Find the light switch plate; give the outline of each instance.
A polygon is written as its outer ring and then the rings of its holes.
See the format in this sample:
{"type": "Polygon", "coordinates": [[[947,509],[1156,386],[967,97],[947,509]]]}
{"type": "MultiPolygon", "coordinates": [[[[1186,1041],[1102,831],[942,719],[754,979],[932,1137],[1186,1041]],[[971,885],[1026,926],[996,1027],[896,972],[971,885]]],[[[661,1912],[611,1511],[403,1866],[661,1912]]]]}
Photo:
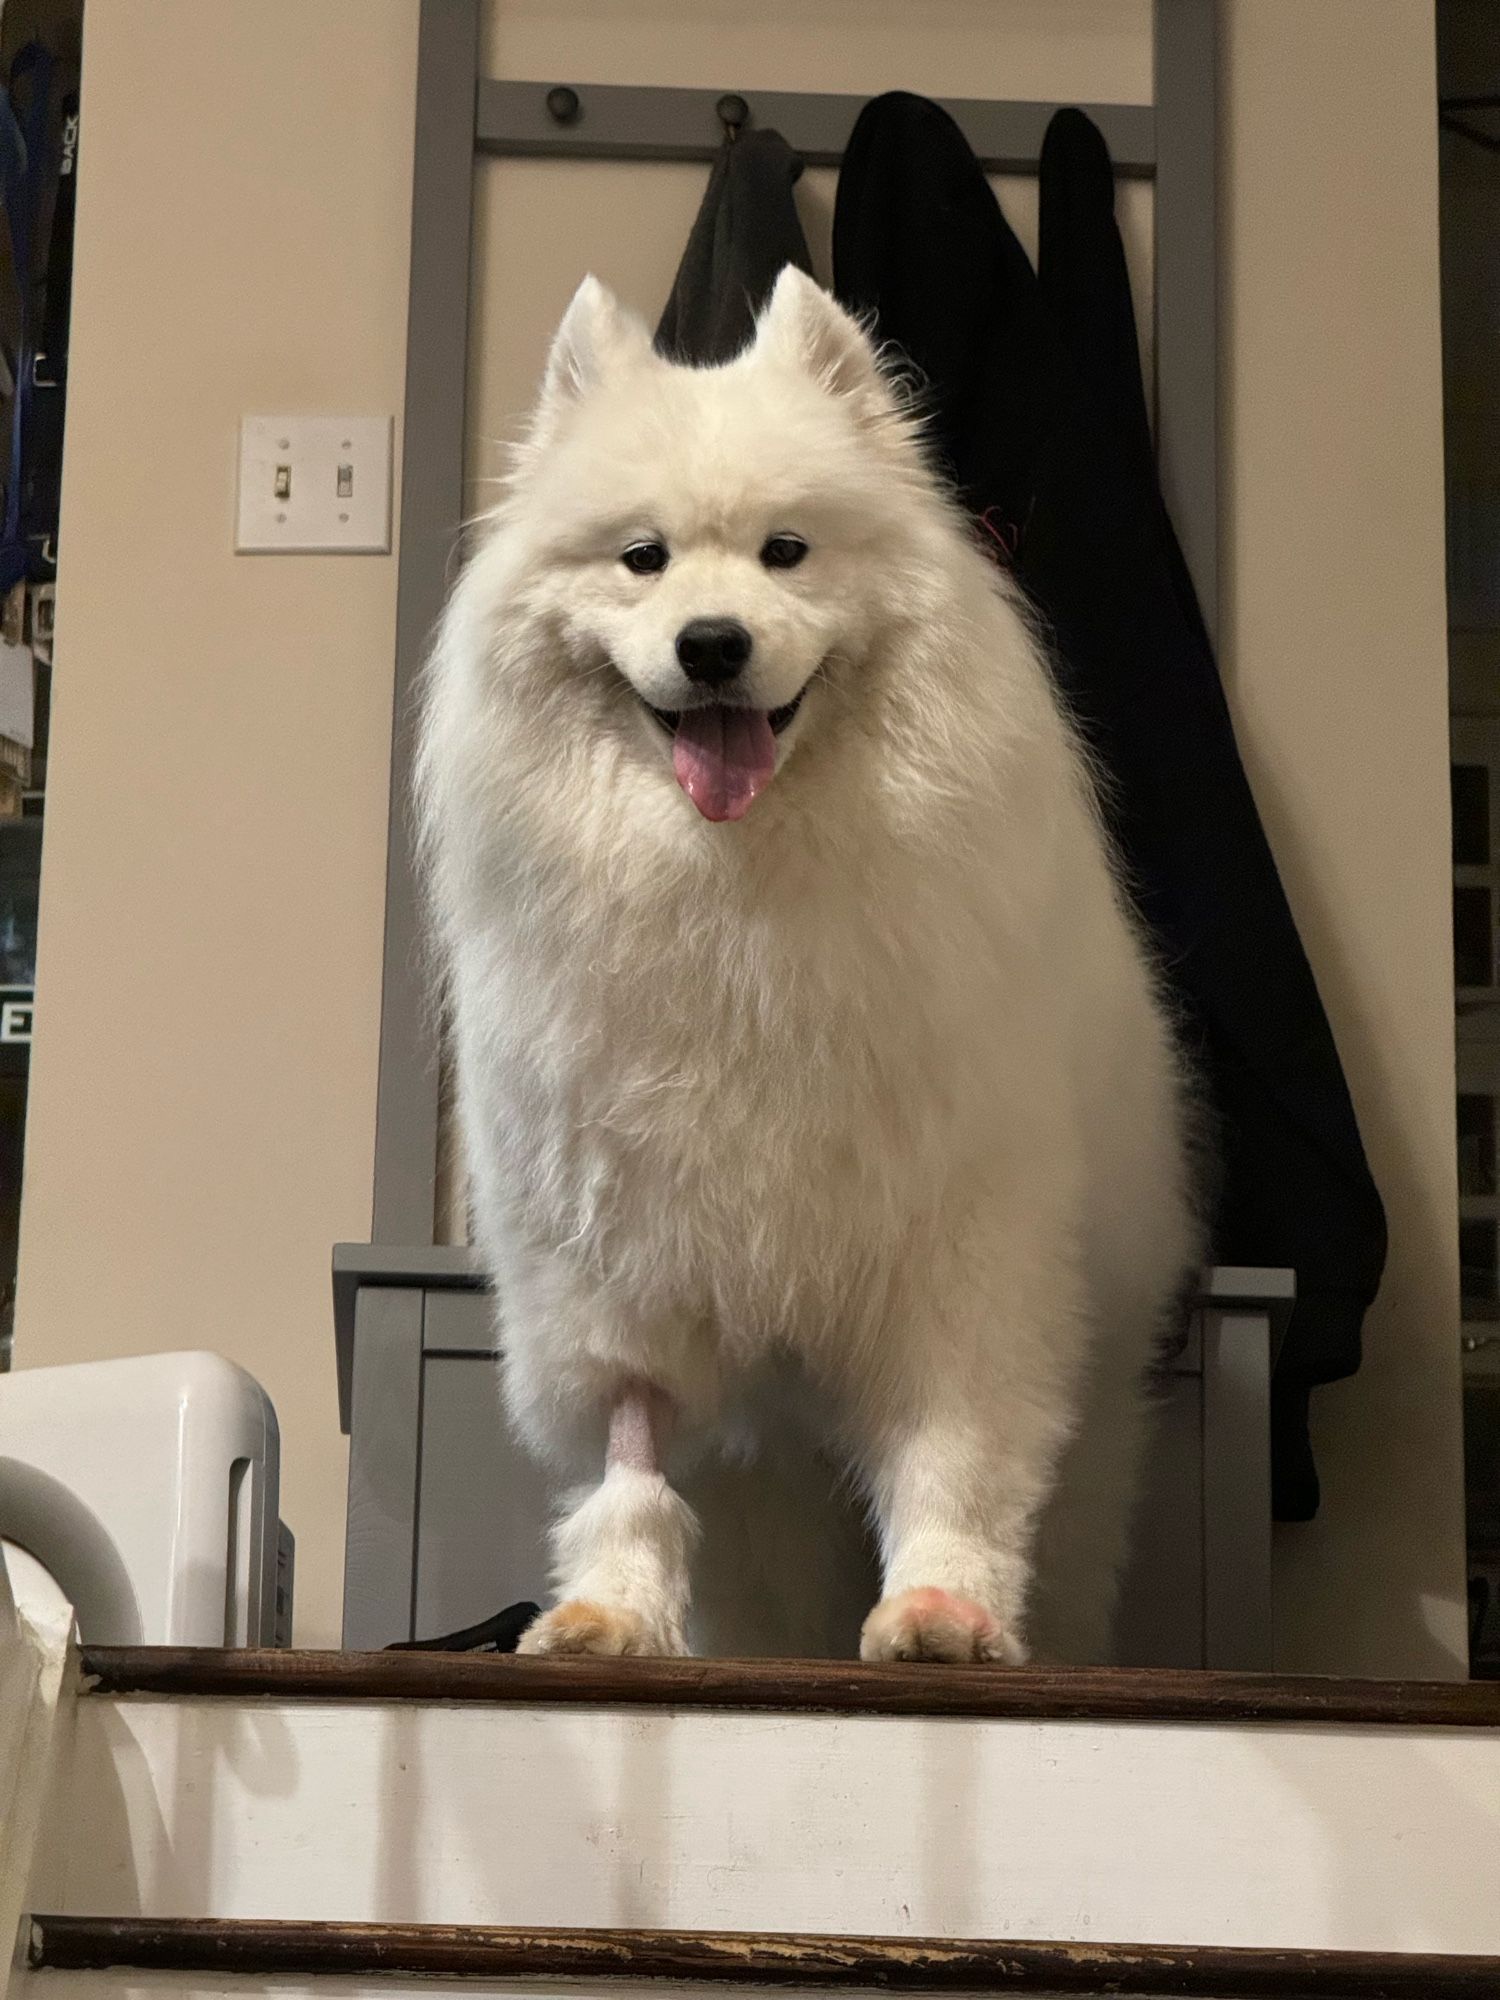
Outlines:
{"type": "Polygon", "coordinates": [[[388,417],[256,416],[241,418],[236,551],[248,553],[297,552],[385,553],[391,545],[392,418],[388,417]]]}

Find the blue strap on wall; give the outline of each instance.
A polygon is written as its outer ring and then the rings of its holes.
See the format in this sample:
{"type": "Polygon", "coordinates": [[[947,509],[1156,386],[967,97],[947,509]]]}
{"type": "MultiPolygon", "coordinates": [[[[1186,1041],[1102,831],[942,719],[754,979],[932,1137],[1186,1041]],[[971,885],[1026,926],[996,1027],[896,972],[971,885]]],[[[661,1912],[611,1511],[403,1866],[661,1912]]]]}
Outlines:
{"type": "Polygon", "coordinates": [[[30,573],[30,550],[21,530],[24,451],[32,400],[34,355],[35,244],[48,173],[48,133],[55,59],[40,42],[29,43],[18,53],[10,68],[8,100],[0,120],[0,175],[19,309],[10,448],[3,527],[0,531],[0,594],[7,592],[30,573]],[[18,98],[24,100],[24,110],[18,118],[15,108],[18,98]]]}

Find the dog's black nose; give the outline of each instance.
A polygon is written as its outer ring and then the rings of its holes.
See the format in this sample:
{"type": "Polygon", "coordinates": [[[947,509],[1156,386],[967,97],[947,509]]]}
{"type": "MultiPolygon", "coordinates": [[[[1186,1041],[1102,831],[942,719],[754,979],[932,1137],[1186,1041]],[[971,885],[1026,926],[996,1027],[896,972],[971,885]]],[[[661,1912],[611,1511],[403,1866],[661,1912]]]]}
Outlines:
{"type": "Polygon", "coordinates": [[[741,671],[750,658],[753,643],[751,634],[739,621],[728,618],[699,618],[691,621],[680,630],[676,640],[676,656],[687,676],[693,681],[709,685],[718,685],[731,679],[741,671]]]}

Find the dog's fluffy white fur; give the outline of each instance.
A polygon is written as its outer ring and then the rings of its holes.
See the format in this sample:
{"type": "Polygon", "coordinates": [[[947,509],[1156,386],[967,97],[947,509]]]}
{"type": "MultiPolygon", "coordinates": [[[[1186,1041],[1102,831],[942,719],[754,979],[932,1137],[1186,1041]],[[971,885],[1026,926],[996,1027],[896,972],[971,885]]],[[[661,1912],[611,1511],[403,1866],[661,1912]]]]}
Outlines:
{"type": "Polygon", "coordinates": [[[1021,604],[929,469],[917,431],[861,328],[807,278],[785,272],[744,355],[721,368],[681,368],[653,354],[646,328],[588,279],[559,329],[527,444],[446,610],[426,686],[417,790],[453,1038],[475,1237],[496,1278],[508,1408],[528,1442],[590,1486],[570,1501],[556,1532],[558,1603],[527,1635],[534,1651],[836,1651],[858,1640],[870,1658],[1104,1659],[1148,1414],[1142,1376],[1196,1248],[1184,1091],[1147,957],[1124,905],[1082,757],[1021,604]],[[698,616],[737,618],[755,646],[737,697],[769,712],[806,696],[777,744],[775,775],[743,820],[711,824],[676,783],[665,712],[692,706],[674,635],[698,616]],[[780,534],[807,542],[799,567],[766,568],[763,545],[780,534]],[[669,553],[658,574],[633,574],[621,552],[647,538],[669,553]],[[605,1455],[612,1414],[631,1406],[632,1447],[605,1455]],[[880,1603],[862,1568],[866,1519],[878,1552],[880,1603]]]}

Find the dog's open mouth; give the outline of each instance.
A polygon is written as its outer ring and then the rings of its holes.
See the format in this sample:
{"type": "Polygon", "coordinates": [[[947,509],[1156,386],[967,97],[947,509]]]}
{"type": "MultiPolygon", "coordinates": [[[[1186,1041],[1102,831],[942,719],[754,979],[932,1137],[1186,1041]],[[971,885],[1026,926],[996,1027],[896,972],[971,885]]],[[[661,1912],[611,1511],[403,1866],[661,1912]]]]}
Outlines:
{"type": "MultiPolygon", "coordinates": [[[[773,733],[778,735],[786,729],[798,711],[806,692],[805,688],[788,703],[778,708],[765,712],[773,733]]],[[[647,710],[669,735],[675,735],[684,712],[661,709],[645,702],[647,710]]]]}
{"type": "Polygon", "coordinates": [[[769,711],[717,703],[675,712],[644,704],[655,721],[673,739],[673,767],[678,783],[704,817],[714,821],[739,820],[775,774],[776,738],[788,727],[802,703],[805,687],[791,702],[769,711]]]}

